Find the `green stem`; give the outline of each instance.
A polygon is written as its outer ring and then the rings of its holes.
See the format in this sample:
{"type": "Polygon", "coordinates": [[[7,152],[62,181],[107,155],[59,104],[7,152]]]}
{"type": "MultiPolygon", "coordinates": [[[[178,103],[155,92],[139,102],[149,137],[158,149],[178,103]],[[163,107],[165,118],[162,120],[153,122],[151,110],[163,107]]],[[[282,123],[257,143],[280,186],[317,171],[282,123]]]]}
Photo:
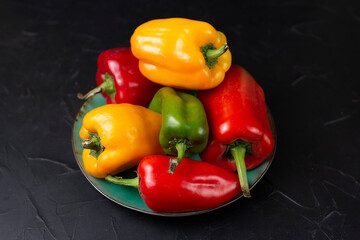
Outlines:
{"type": "Polygon", "coordinates": [[[134,178],[128,179],[122,179],[124,178],[108,175],[105,178],[106,181],[116,184],[127,186],[136,187],[134,188],[139,188],[139,178],[138,176],[134,178]]]}
{"type": "Polygon", "coordinates": [[[101,144],[99,138],[95,137],[91,137],[88,139],[83,140],[82,144],[83,148],[88,149],[94,150],[97,151],[101,150],[101,144]]]}
{"type": "Polygon", "coordinates": [[[102,92],[106,92],[109,97],[115,98],[116,88],[115,89],[114,79],[107,73],[106,73],[103,79],[104,81],[102,84],[95,88],[90,91],[84,95],[80,93],[77,94],[77,97],[82,100],[86,100],[98,93],[102,92]]]}
{"type": "Polygon", "coordinates": [[[101,140],[98,134],[89,132],[90,137],[87,139],[83,140],[82,144],[83,148],[88,149],[90,149],[90,155],[91,155],[97,159],[104,149],[104,147],[101,142],[101,140]]]}
{"type": "Polygon", "coordinates": [[[85,100],[86,100],[98,93],[102,92],[102,90],[101,85],[93,89],[84,95],[82,93],[78,93],[77,95],[78,99],[85,100]]]}
{"type": "Polygon", "coordinates": [[[205,60],[205,64],[209,67],[209,69],[213,68],[217,63],[218,61],[218,57],[219,57],[226,52],[229,48],[226,42],[222,47],[221,47],[218,49],[216,49],[212,43],[208,43],[210,44],[206,44],[200,47],[200,50],[203,55],[205,60]]]}
{"type": "Polygon", "coordinates": [[[250,191],[247,176],[247,172],[245,163],[245,159],[246,149],[245,147],[241,145],[238,145],[231,148],[230,151],[236,163],[238,175],[239,177],[241,187],[244,197],[251,198],[250,191]]]}
{"type": "Polygon", "coordinates": [[[177,160],[178,159],[179,159],[180,163],[185,153],[187,148],[187,144],[184,142],[180,142],[178,143],[177,143],[175,147],[176,147],[178,154],[177,160]]]}
{"type": "Polygon", "coordinates": [[[210,60],[214,59],[219,57],[226,52],[229,48],[228,44],[226,42],[223,46],[217,49],[208,49],[206,55],[207,59],[210,60]]]}
{"type": "Polygon", "coordinates": [[[177,142],[175,146],[177,150],[178,156],[179,157],[170,159],[169,165],[168,172],[172,174],[174,173],[176,167],[180,164],[185,153],[187,148],[187,144],[184,142],[177,142]]]}

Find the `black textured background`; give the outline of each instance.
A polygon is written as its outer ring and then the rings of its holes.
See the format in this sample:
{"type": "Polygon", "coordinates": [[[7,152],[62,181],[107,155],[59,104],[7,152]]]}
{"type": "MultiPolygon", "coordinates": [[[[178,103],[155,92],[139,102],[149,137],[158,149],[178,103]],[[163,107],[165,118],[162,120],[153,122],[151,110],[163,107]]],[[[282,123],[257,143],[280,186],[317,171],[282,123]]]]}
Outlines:
{"type": "Polygon", "coordinates": [[[355,1],[304,1],[300,0],[278,1],[261,0],[228,2],[224,1],[74,1],[64,0],[40,1],[2,0],[0,4],[0,184],[0,239],[108,239],[352,239],[358,239],[360,222],[360,159],[359,76],[360,10],[355,1]],[[95,85],[96,61],[100,52],[109,48],[129,46],[129,39],[136,26],[151,19],[177,16],[206,21],[227,35],[234,63],[244,66],[265,90],[268,104],[273,113],[278,131],[278,149],[273,163],[268,172],[252,192],[253,199],[242,199],[226,207],[204,215],[180,218],[166,218],[147,215],[119,206],[105,198],[90,185],[79,170],[72,152],[71,141],[72,125],[82,102],[75,97],[78,92],[86,92],[95,85]]]}

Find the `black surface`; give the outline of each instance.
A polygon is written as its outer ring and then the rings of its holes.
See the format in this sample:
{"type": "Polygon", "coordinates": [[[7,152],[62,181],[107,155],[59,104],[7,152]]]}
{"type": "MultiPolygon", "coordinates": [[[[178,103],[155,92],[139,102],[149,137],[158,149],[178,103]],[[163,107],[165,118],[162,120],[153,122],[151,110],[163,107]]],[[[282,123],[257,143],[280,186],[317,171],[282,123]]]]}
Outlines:
{"type": "Polygon", "coordinates": [[[358,239],[360,220],[360,181],[359,76],[360,9],[354,3],[343,1],[276,1],[260,0],[231,3],[208,1],[59,1],[38,1],[2,0],[0,4],[0,124],[1,128],[0,149],[0,239],[255,239],[358,239]],[[86,92],[95,85],[96,60],[100,52],[109,48],[129,46],[129,39],[136,26],[150,19],[178,16],[207,21],[227,35],[234,63],[244,66],[262,86],[266,94],[268,104],[273,113],[278,131],[278,148],[273,164],[264,178],[252,191],[253,199],[242,199],[222,209],[203,215],[181,218],[166,218],[147,215],[119,206],[105,198],[90,185],[77,167],[71,148],[71,134],[73,121],[82,103],[75,95],[79,92],[86,92]]]}

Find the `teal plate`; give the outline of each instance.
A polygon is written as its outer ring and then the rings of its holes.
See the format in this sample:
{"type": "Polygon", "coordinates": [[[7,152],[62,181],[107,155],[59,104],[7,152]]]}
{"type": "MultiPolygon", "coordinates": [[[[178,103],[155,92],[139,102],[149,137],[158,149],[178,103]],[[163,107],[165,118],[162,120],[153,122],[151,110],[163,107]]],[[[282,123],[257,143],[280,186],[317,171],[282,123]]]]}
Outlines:
{"type": "MultiPolygon", "coordinates": [[[[172,213],[156,212],[148,208],[139,194],[138,190],[132,187],[123,186],[114,184],[101,179],[96,178],[89,174],[85,171],[82,156],[82,141],[79,135],[79,133],[85,114],[93,109],[106,104],[106,101],[100,93],[85,102],[81,108],[75,120],[73,127],[73,132],[72,141],[73,149],[77,163],[82,172],[87,179],[93,186],[96,189],[102,194],[109,199],[122,206],[141,212],[154,215],[174,217],[195,215],[204,213],[218,209],[227,205],[237,200],[243,196],[239,194],[229,201],[217,207],[209,209],[197,211],[172,213]]],[[[268,169],[273,159],[277,142],[275,141],[275,146],[271,155],[260,165],[258,167],[247,172],[250,188],[251,190],[264,175],[268,169]]],[[[275,139],[276,141],[276,133],[273,119],[269,111],[268,113],[271,127],[275,139]]],[[[134,169],[123,172],[123,176],[127,177],[133,174],[134,169]]],[[[201,160],[198,155],[191,157],[196,160],[201,160]]]]}

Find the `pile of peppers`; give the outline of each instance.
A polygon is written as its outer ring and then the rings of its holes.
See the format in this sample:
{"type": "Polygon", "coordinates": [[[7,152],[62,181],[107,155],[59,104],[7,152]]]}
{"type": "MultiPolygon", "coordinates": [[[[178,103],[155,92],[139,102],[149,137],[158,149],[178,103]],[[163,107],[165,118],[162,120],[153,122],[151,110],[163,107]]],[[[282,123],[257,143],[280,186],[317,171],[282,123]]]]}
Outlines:
{"type": "Polygon", "coordinates": [[[131,48],[118,48],[106,50],[99,55],[96,79],[97,87],[84,95],[78,94],[79,99],[88,99],[101,92],[108,104],[92,110],[85,115],[80,133],[84,150],[82,154],[85,170],[96,178],[101,178],[113,183],[139,188],[139,193],[148,207],[156,212],[181,212],[202,210],[216,207],[229,201],[242,192],[245,197],[251,197],[247,177],[247,170],[257,167],[273,152],[274,140],[269,123],[264,93],[262,89],[248,72],[240,66],[233,64],[226,36],[208,23],[184,18],[154,19],[137,27],[130,39],[131,48]],[[131,179],[124,179],[118,176],[122,172],[137,166],[138,177],[131,179]],[[202,161],[189,159],[198,153],[202,161]]]}

